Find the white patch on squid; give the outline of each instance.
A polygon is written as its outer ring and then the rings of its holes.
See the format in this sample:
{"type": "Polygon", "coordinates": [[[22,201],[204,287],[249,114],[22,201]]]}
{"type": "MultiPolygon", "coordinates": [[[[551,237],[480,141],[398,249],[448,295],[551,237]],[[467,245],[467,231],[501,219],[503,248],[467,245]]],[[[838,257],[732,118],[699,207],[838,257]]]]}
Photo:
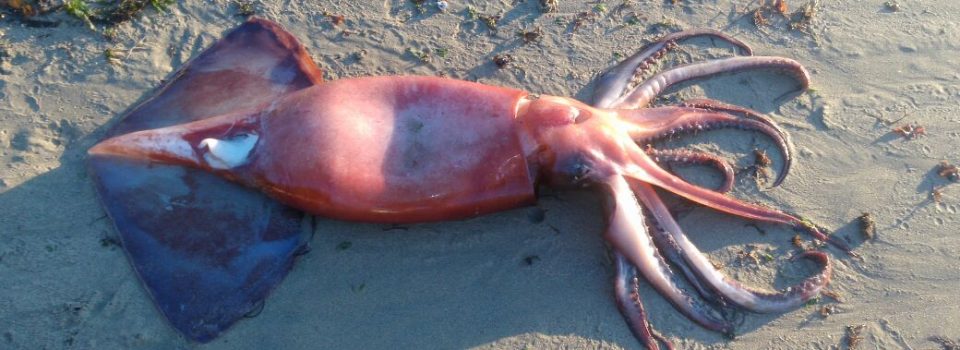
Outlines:
{"type": "Polygon", "coordinates": [[[570,120],[571,123],[576,123],[577,120],[581,112],[580,109],[577,108],[568,104],[570,120]]]}
{"type": "Polygon", "coordinates": [[[194,159],[194,152],[189,143],[178,137],[166,137],[161,134],[156,134],[151,131],[144,131],[139,137],[135,135],[127,140],[125,137],[125,142],[131,143],[130,148],[147,150],[154,153],[167,153],[185,159],[194,159]]]}
{"type": "Polygon", "coordinates": [[[211,167],[215,169],[229,169],[246,164],[253,148],[256,144],[259,138],[257,134],[243,134],[230,139],[222,140],[211,138],[204,139],[200,142],[199,147],[208,151],[203,154],[204,161],[211,167]]]}

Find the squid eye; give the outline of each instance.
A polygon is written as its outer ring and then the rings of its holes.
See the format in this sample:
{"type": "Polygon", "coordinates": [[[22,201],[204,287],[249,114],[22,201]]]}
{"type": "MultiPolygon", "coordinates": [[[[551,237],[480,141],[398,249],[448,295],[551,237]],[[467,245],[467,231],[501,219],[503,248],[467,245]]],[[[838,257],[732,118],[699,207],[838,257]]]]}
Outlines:
{"type": "Polygon", "coordinates": [[[259,138],[257,134],[239,134],[226,139],[206,138],[199,142],[198,147],[203,152],[203,159],[211,168],[218,169],[231,169],[246,164],[249,160],[250,155],[259,138]]]}
{"type": "Polygon", "coordinates": [[[559,166],[557,170],[558,174],[565,178],[566,182],[572,185],[583,185],[585,181],[589,178],[593,171],[592,161],[582,156],[575,156],[569,158],[561,164],[559,166]]]}

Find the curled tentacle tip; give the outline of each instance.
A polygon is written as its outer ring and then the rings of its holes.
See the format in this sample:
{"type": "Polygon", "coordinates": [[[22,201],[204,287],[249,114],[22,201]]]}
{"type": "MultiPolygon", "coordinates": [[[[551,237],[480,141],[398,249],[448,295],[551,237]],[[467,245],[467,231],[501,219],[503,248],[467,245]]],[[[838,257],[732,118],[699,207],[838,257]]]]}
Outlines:
{"type": "Polygon", "coordinates": [[[791,165],[789,159],[787,162],[780,171],[779,173],[773,182],[768,188],[774,188],[780,186],[786,178],[790,170],[791,165]]]}

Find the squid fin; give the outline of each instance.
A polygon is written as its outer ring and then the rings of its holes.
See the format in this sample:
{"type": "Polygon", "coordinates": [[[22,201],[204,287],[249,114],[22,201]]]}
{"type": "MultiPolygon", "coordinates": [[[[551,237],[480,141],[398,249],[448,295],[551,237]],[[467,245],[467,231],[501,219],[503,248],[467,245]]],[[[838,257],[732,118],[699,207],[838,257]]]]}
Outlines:
{"type": "MultiPolygon", "coordinates": [[[[251,190],[196,169],[100,156],[90,156],[89,165],[102,205],[115,224],[128,258],[157,307],[175,328],[186,337],[197,342],[208,342],[259,305],[290,270],[296,256],[308,246],[301,225],[303,214],[251,190]]],[[[254,18],[238,27],[186,65],[152,96],[127,112],[107,134],[111,136],[199,120],[243,108],[250,108],[267,103],[283,95],[322,82],[321,73],[301,45],[277,24],[254,18]]]]}

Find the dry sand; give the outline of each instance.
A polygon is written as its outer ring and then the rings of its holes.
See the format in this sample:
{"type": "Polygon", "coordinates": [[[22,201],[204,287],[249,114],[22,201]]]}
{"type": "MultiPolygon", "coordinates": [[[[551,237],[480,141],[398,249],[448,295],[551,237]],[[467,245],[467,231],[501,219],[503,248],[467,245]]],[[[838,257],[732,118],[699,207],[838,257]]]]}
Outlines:
{"type": "MultiPolygon", "coordinates": [[[[0,325],[0,349],[95,349],[140,348],[262,349],[640,348],[617,311],[612,298],[612,270],[601,235],[603,221],[598,198],[587,193],[559,193],[538,203],[546,218],[539,224],[529,219],[536,209],[525,208],[465,221],[413,226],[406,230],[384,231],[384,226],[319,220],[312,252],[301,259],[258,316],[241,322],[208,345],[193,345],[178,336],[154,308],[119,247],[108,242],[116,234],[96,199],[85,165],[85,152],[124,110],[151,92],[164,78],[243,20],[229,1],[191,2],[120,25],[114,43],[62,13],[45,18],[63,22],[52,28],[30,28],[10,16],[0,21],[0,163],[0,325]],[[122,64],[108,64],[103,55],[106,48],[120,48],[122,64]],[[345,240],[353,243],[348,250],[336,249],[345,240]]],[[[541,13],[537,0],[453,2],[445,14],[428,5],[420,15],[404,0],[258,3],[260,16],[280,22],[305,44],[330,79],[368,75],[439,74],[548,94],[587,98],[594,75],[659,33],[684,28],[717,28],[751,44],[758,54],[792,57],[811,69],[814,91],[780,101],[776,98],[792,88],[790,80],[773,73],[746,73],[723,77],[678,90],[676,97],[708,96],[767,112],[787,128],[798,151],[797,162],[784,186],[767,191],[744,173],[734,195],[803,214],[855,243],[863,262],[833,252],[836,269],[830,289],[842,295],[842,304],[829,300],[782,314],[745,314],[734,342],[693,325],[647,287],[642,291],[654,325],[682,348],[844,349],[846,326],[863,324],[861,349],[939,349],[929,336],[960,338],[960,184],[950,185],[933,171],[940,160],[960,161],[960,2],[950,0],[900,1],[899,12],[886,9],[884,0],[822,2],[807,34],[791,30],[779,21],[758,29],[738,1],[634,1],[633,9],[617,12],[618,1],[604,1],[606,11],[569,34],[575,15],[596,5],[562,0],[557,13],[541,13]],[[464,15],[468,4],[482,14],[503,14],[497,34],[464,15]],[[862,212],[871,212],[877,221],[877,239],[864,242],[855,221],[862,212]],[[890,133],[892,127],[909,122],[924,125],[928,135],[909,141],[890,133]],[[524,45],[515,32],[539,27],[544,31],[541,41],[524,45]],[[517,61],[498,71],[491,57],[508,52],[517,61]],[[420,62],[408,49],[432,52],[429,62],[420,62]],[[345,16],[345,23],[335,27],[323,11],[345,16]],[[931,189],[944,185],[940,204],[931,200],[931,189]],[[818,312],[831,304],[839,311],[825,319],[818,312]],[[627,25],[625,18],[636,10],[639,24],[627,25]]],[[[788,261],[792,231],[763,224],[764,235],[743,221],[676,201],[680,221],[694,241],[732,276],[751,285],[776,287],[800,280],[812,267],[788,261]],[[741,263],[736,255],[751,245],[776,257],[773,262],[741,263]]],[[[771,147],[765,139],[748,132],[718,131],[676,142],[735,157],[738,167],[751,164],[753,147],[771,147]]],[[[670,57],[670,63],[730,55],[728,49],[700,39],[670,57]]],[[[692,168],[682,173],[706,184],[717,183],[713,172],[692,168]]]]}

